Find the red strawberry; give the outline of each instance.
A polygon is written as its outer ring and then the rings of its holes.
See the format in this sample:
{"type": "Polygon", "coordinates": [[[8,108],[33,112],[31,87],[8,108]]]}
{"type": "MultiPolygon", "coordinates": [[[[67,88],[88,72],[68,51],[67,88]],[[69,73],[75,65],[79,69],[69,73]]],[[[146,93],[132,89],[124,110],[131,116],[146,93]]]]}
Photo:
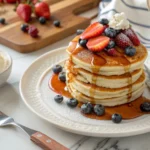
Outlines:
{"type": "Polygon", "coordinates": [[[0,3],[3,3],[3,0],[0,0],[0,3]]]}
{"type": "Polygon", "coordinates": [[[87,28],[86,29],[81,35],[80,38],[83,39],[90,39],[90,38],[98,36],[103,33],[104,29],[104,26],[98,22],[96,22],[92,24],[87,28]]]}
{"type": "Polygon", "coordinates": [[[116,49],[114,48],[109,49],[107,50],[107,54],[111,56],[116,56],[116,49]]]}
{"type": "Polygon", "coordinates": [[[44,2],[39,2],[41,3],[36,3],[35,8],[35,13],[37,17],[45,17],[46,19],[50,19],[51,14],[50,13],[49,5],[48,4],[44,2]]]}
{"type": "Polygon", "coordinates": [[[39,32],[37,28],[34,26],[29,26],[28,32],[31,36],[35,38],[36,37],[38,36],[38,32],[39,32]]]}
{"type": "Polygon", "coordinates": [[[125,34],[121,33],[117,35],[115,39],[116,44],[121,48],[123,48],[123,49],[129,46],[133,46],[132,42],[130,40],[125,34]]]}
{"type": "Polygon", "coordinates": [[[30,5],[26,4],[19,4],[16,11],[20,18],[24,20],[25,22],[29,22],[31,17],[32,10],[30,5]]]}
{"type": "Polygon", "coordinates": [[[140,45],[140,41],[135,32],[130,28],[123,31],[123,33],[129,37],[129,38],[135,46],[139,46],[140,45]]]}
{"type": "Polygon", "coordinates": [[[97,36],[99,37],[95,37],[88,40],[87,45],[88,49],[94,52],[97,52],[103,50],[108,44],[110,40],[110,38],[105,36],[97,36]]]}

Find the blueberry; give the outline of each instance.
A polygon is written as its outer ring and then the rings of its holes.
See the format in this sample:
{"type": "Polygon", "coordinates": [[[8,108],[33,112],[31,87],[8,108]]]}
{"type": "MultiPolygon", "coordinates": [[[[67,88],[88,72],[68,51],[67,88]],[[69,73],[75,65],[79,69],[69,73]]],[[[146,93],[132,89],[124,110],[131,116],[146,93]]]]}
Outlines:
{"type": "Polygon", "coordinates": [[[117,31],[116,29],[116,34],[118,34],[122,31],[119,29],[117,31]]]}
{"type": "Polygon", "coordinates": [[[87,41],[88,40],[83,39],[79,39],[79,43],[82,47],[86,47],[87,41]]]}
{"type": "Polygon", "coordinates": [[[74,108],[78,105],[78,101],[74,98],[72,98],[67,101],[67,105],[72,108],[74,108]]]}
{"type": "Polygon", "coordinates": [[[58,77],[60,81],[65,82],[66,82],[66,73],[64,72],[60,72],[58,77]]]}
{"type": "Polygon", "coordinates": [[[122,120],[122,116],[119,114],[113,114],[112,117],[112,121],[115,123],[120,123],[122,120]]]}
{"type": "Polygon", "coordinates": [[[107,47],[109,49],[116,47],[115,46],[115,42],[112,40],[111,39],[107,47]]]}
{"type": "Polygon", "coordinates": [[[104,32],[105,32],[105,35],[111,38],[117,37],[116,36],[116,30],[112,28],[106,28],[104,32]]]}
{"type": "Polygon", "coordinates": [[[1,24],[5,24],[5,18],[0,18],[0,22],[1,24]]]}
{"type": "Polygon", "coordinates": [[[85,31],[82,29],[78,29],[76,32],[77,35],[79,35],[83,33],[85,31]]]}
{"type": "Polygon", "coordinates": [[[28,27],[30,27],[26,24],[22,24],[21,27],[20,27],[23,32],[28,32],[28,27]]]}
{"type": "Polygon", "coordinates": [[[130,46],[128,47],[126,47],[125,50],[125,54],[128,56],[134,56],[136,52],[136,49],[134,47],[130,46]]]}
{"type": "Polygon", "coordinates": [[[105,110],[104,106],[100,105],[98,105],[98,104],[94,106],[94,111],[96,115],[100,116],[104,115],[105,111],[105,110]]]}
{"type": "Polygon", "coordinates": [[[150,102],[145,102],[141,104],[140,107],[141,111],[146,112],[150,112],[150,102]]]}
{"type": "Polygon", "coordinates": [[[103,17],[100,21],[101,24],[106,25],[109,23],[108,19],[104,18],[103,17]]]}
{"type": "Polygon", "coordinates": [[[41,24],[45,24],[46,22],[46,18],[45,17],[41,17],[40,16],[39,21],[41,24]]]}
{"type": "Polygon", "coordinates": [[[54,26],[59,27],[60,27],[60,21],[58,20],[56,20],[53,22],[54,26]]]}
{"type": "Polygon", "coordinates": [[[62,66],[58,65],[55,65],[55,67],[54,65],[52,69],[55,74],[57,74],[61,72],[62,70],[62,66]]]}
{"type": "Polygon", "coordinates": [[[85,103],[87,104],[83,104],[81,107],[81,112],[85,114],[89,114],[92,113],[93,107],[91,103],[85,103]]]}
{"type": "Polygon", "coordinates": [[[56,95],[54,98],[54,99],[57,103],[61,103],[63,100],[63,96],[61,95],[56,95]]]}

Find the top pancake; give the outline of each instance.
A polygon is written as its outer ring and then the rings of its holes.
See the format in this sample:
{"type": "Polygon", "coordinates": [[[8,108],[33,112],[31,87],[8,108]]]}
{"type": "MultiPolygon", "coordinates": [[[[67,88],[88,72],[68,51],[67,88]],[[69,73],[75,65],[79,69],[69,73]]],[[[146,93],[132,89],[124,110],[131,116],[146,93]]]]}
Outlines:
{"type": "Polygon", "coordinates": [[[136,53],[134,56],[130,57],[124,54],[124,50],[120,49],[119,47],[115,47],[115,48],[117,51],[117,55],[115,56],[109,56],[104,50],[98,53],[94,53],[87,49],[82,47],[78,44],[79,38],[79,36],[76,36],[70,43],[67,49],[68,54],[69,53],[71,61],[80,68],[82,68],[93,73],[103,75],[109,76],[112,75],[119,75],[139,69],[142,67],[145,60],[147,56],[147,51],[145,47],[141,44],[140,46],[136,47],[136,53]]]}

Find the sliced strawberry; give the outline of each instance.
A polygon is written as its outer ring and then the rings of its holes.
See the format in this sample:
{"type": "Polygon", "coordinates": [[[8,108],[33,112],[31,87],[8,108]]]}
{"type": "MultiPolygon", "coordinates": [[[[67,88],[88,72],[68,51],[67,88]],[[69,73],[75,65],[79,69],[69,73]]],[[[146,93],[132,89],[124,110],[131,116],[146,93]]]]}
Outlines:
{"type": "Polygon", "coordinates": [[[81,35],[80,38],[83,39],[87,39],[98,36],[102,34],[104,30],[104,26],[98,22],[96,22],[92,24],[87,28],[86,29],[81,35]]]}
{"type": "Polygon", "coordinates": [[[140,41],[135,32],[130,28],[123,31],[123,33],[129,37],[129,38],[135,46],[139,46],[140,45],[140,41]]]}
{"type": "Polygon", "coordinates": [[[40,3],[36,3],[35,6],[35,13],[37,17],[45,17],[46,19],[50,19],[51,13],[50,15],[50,10],[49,5],[45,2],[38,2],[40,3]]]}
{"type": "Polygon", "coordinates": [[[108,44],[110,40],[110,38],[105,36],[97,36],[99,37],[95,37],[88,40],[87,45],[88,49],[94,52],[97,52],[102,50],[106,47],[107,47],[108,44]]]}
{"type": "Polygon", "coordinates": [[[123,49],[129,46],[133,46],[133,43],[131,41],[125,34],[121,33],[116,36],[115,41],[118,47],[119,46],[120,48],[124,48],[123,49]]]}
{"type": "Polygon", "coordinates": [[[16,11],[19,17],[25,21],[25,22],[29,22],[31,17],[32,10],[30,5],[26,4],[19,4],[16,11]]]}

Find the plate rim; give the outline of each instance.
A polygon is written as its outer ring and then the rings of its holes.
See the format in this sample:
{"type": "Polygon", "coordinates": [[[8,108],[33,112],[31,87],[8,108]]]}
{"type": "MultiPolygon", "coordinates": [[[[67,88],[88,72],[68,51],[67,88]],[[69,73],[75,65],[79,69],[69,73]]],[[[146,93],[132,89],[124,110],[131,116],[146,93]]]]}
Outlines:
{"type": "Polygon", "coordinates": [[[52,124],[53,125],[57,126],[59,128],[72,133],[88,136],[99,137],[125,137],[137,135],[147,133],[145,132],[150,132],[150,127],[145,129],[138,130],[125,132],[126,133],[122,133],[122,135],[115,133],[105,133],[107,132],[97,133],[85,132],[81,130],[79,132],[78,130],[66,127],[55,122],[46,118],[46,117],[38,112],[29,104],[28,103],[25,97],[24,96],[22,88],[23,85],[22,84],[24,78],[30,69],[35,64],[41,59],[47,55],[52,55],[52,54],[57,52],[58,51],[66,49],[66,47],[62,47],[55,49],[45,53],[34,60],[25,71],[22,76],[19,83],[19,91],[22,99],[25,104],[31,111],[42,119],[52,124]]]}

